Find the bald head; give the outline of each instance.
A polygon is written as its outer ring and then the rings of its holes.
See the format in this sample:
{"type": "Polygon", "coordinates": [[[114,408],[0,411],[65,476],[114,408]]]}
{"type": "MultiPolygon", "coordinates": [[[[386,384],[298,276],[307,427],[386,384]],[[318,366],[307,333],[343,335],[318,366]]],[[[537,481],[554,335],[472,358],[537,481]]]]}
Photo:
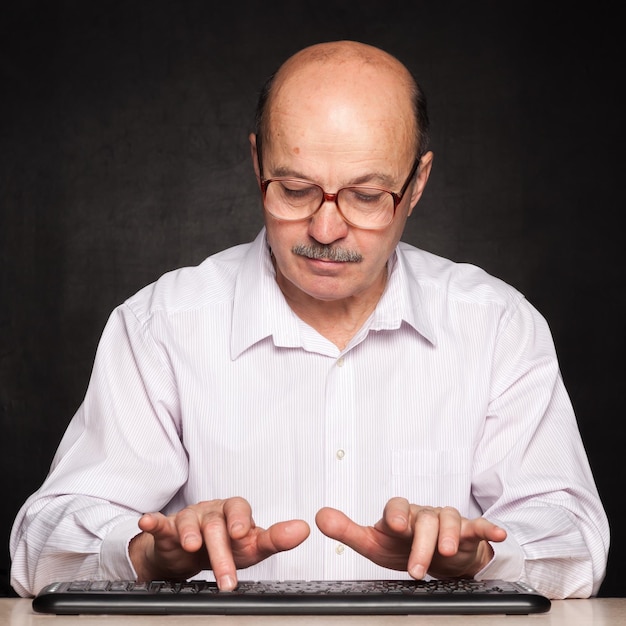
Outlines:
{"type": "Polygon", "coordinates": [[[409,83],[413,80],[407,69],[395,57],[380,49],[370,45],[358,42],[345,40],[315,44],[301,50],[285,61],[276,74],[277,79],[312,65],[325,66],[342,71],[342,69],[362,65],[371,67],[386,73],[392,73],[409,83]]]}
{"type": "Polygon", "coordinates": [[[256,116],[256,131],[258,143],[270,140],[277,109],[283,114],[291,107],[302,107],[304,103],[318,108],[326,106],[331,100],[323,95],[330,96],[335,115],[337,102],[342,98],[351,99],[352,110],[347,115],[359,114],[354,104],[360,102],[364,113],[385,101],[390,108],[389,115],[406,122],[413,144],[411,149],[416,156],[426,153],[428,141],[428,119],[424,95],[408,69],[394,56],[374,46],[352,41],[337,41],[316,44],[303,49],[287,59],[265,84],[258,101],[256,116]]]}

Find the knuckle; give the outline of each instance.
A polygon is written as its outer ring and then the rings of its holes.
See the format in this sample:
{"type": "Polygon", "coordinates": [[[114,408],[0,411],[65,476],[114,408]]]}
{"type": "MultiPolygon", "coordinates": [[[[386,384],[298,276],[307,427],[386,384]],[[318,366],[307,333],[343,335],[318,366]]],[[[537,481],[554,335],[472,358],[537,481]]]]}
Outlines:
{"type": "Polygon", "coordinates": [[[419,512],[420,516],[429,517],[437,517],[440,515],[439,514],[438,510],[432,507],[424,507],[419,510],[419,512]]]}
{"type": "Polygon", "coordinates": [[[445,506],[441,508],[441,514],[456,516],[460,516],[460,515],[457,510],[453,507],[449,506],[445,506]]]}

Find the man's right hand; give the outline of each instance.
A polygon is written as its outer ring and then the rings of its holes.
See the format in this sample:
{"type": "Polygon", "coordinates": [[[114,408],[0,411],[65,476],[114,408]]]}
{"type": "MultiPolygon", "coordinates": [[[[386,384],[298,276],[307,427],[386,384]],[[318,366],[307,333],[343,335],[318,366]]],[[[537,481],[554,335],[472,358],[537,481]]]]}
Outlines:
{"type": "Polygon", "coordinates": [[[303,519],[279,522],[265,529],[256,526],[249,503],[244,498],[234,497],[229,499],[207,501],[191,505],[172,515],[166,516],[160,513],[147,513],[141,517],[138,524],[142,532],[130,541],[129,554],[139,580],[174,579],[182,580],[192,577],[202,570],[209,569],[213,570],[219,589],[232,591],[237,585],[237,569],[251,566],[276,553],[294,548],[309,536],[310,526],[303,519]]]}

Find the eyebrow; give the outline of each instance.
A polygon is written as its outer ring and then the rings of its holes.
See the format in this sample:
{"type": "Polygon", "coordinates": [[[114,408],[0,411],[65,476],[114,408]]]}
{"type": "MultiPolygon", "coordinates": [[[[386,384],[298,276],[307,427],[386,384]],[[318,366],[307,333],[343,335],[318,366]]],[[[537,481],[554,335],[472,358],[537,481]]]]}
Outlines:
{"type": "MultiPolygon", "coordinates": [[[[388,175],[377,172],[373,172],[359,176],[342,186],[369,185],[375,185],[387,188],[393,188],[394,184],[399,184],[388,175]]],[[[287,167],[278,167],[270,178],[292,178],[314,183],[319,184],[308,176],[296,170],[291,169],[287,167]]]]}

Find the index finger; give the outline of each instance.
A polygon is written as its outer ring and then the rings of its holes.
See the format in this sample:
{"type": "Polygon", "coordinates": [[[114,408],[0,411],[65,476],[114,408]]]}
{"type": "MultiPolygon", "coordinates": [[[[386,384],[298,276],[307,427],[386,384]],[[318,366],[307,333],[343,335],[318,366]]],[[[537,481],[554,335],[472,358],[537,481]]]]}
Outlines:
{"type": "Polygon", "coordinates": [[[245,536],[254,525],[249,503],[242,498],[235,497],[224,500],[220,509],[211,508],[203,511],[201,519],[201,527],[207,552],[212,569],[220,590],[233,590],[237,584],[236,566],[232,549],[231,538],[237,539],[245,536]]]}
{"type": "Polygon", "coordinates": [[[416,579],[422,579],[428,570],[440,539],[440,533],[442,529],[442,521],[447,543],[452,540],[457,544],[460,531],[461,520],[460,515],[452,508],[449,512],[456,512],[456,516],[450,513],[441,517],[441,509],[430,507],[414,507],[412,512],[413,522],[413,539],[407,565],[409,573],[416,579]]]}

